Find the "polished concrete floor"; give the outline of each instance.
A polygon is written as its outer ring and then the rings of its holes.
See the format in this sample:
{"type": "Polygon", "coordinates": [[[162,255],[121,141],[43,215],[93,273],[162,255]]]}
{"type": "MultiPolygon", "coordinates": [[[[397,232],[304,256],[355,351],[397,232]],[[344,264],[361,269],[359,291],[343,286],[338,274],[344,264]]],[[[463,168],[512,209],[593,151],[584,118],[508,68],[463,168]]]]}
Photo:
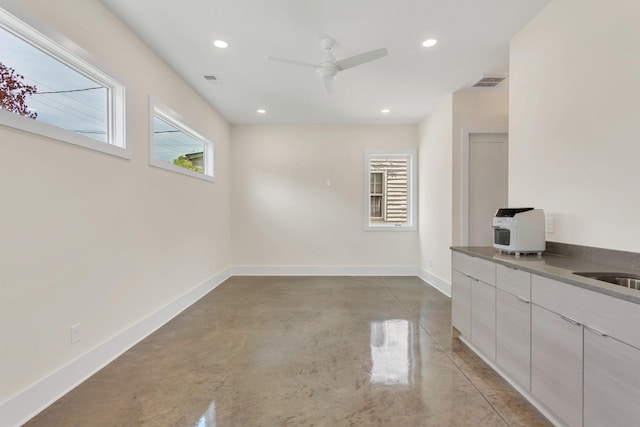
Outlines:
{"type": "Polygon", "coordinates": [[[450,299],[416,278],[400,277],[235,277],[228,280],[187,310],[31,420],[26,426],[183,426],[187,427],[264,426],[523,426],[548,425],[547,421],[514,390],[460,342],[450,337],[450,299]]]}

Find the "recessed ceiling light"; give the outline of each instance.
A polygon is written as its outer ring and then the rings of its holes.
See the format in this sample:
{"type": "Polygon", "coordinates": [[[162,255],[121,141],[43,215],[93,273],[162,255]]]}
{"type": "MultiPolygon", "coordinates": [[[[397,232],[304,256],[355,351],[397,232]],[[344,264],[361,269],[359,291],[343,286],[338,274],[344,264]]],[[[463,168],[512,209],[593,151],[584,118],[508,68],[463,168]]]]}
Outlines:
{"type": "Polygon", "coordinates": [[[422,44],[422,46],[427,47],[432,47],[436,45],[437,44],[437,40],[435,39],[426,39],[422,44]]]}
{"type": "Polygon", "coordinates": [[[226,48],[229,46],[227,42],[223,40],[215,40],[213,43],[214,46],[222,49],[226,48]]]}
{"type": "Polygon", "coordinates": [[[382,114],[386,114],[390,112],[390,110],[388,109],[382,109],[381,112],[382,114]]]}
{"type": "Polygon", "coordinates": [[[259,114],[265,114],[266,112],[266,110],[262,109],[258,109],[257,112],[259,114]]]}

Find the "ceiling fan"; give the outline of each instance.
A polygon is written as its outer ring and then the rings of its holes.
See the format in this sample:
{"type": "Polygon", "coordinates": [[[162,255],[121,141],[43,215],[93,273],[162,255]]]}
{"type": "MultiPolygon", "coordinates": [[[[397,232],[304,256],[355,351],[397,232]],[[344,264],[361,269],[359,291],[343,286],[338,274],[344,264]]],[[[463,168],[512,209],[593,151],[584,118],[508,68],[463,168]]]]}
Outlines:
{"type": "Polygon", "coordinates": [[[292,60],[271,56],[267,56],[266,59],[283,62],[315,69],[317,74],[324,80],[325,86],[328,93],[332,93],[335,83],[336,76],[338,72],[363,64],[388,55],[387,48],[380,48],[360,54],[336,61],[331,51],[336,42],[331,38],[322,38],[320,44],[325,51],[325,56],[322,62],[318,64],[314,64],[292,60]]]}

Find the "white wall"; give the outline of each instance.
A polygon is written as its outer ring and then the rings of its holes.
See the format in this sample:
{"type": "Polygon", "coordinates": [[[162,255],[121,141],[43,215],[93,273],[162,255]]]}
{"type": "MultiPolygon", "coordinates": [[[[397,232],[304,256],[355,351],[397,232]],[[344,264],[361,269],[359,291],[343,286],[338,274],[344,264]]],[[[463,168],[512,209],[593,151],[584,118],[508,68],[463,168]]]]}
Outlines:
{"type": "Polygon", "coordinates": [[[420,215],[420,240],[421,252],[420,267],[423,273],[423,278],[448,293],[451,279],[451,262],[450,245],[461,245],[463,222],[463,176],[464,172],[463,145],[463,136],[466,132],[491,131],[506,131],[508,126],[508,92],[502,88],[458,92],[446,97],[434,111],[420,123],[419,130],[420,215]]]}
{"type": "Polygon", "coordinates": [[[364,231],[364,150],[417,150],[417,125],[377,126],[333,126],[329,125],[267,126],[232,126],[232,184],[233,258],[235,266],[262,266],[271,268],[285,266],[344,267],[367,267],[376,268],[387,266],[416,268],[418,258],[417,231],[364,231]]]}
{"type": "Polygon", "coordinates": [[[640,170],[640,33],[640,3],[636,0],[555,0],[514,37],[511,44],[510,97],[510,186],[509,197],[512,204],[531,203],[555,217],[555,233],[547,235],[547,239],[560,242],[640,252],[640,227],[638,222],[640,170]]]}
{"type": "Polygon", "coordinates": [[[3,199],[0,247],[0,340],[0,403],[6,403],[17,394],[90,351],[230,267],[230,212],[229,125],[96,0],[26,0],[18,2],[4,2],[4,6],[47,31],[54,30],[69,39],[126,84],[128,101],[128,142],[133,148],[131,161],[122,159],[0,126],[0,151],[4,160],[0,172],[0,193],[3,199]],[[176,110],[196,129],[215,142],[215,184],[150,167],[148,163],[148,99],[149,93],[176,110]],[[81,324],[81,342],[70,345],[70,324],[81,324]]]}
{"type": "Polygon", "coordinates": [[[507,88],[501,86],[494,89],[482,89],[457,92],[453,94],[453,148],[452,152],[453,172],[453,180],[452,241],[454,245],[462,245],[463,227],[465,227],[463,210],[466,206],[462,197],[468,197],[463,190],[463,180],[465,176],[465,167],[468,168],[468,163],[465,163],[463,146],[465,133],[472,132],[495,132],[508,130],[509,112],[508,108],[509,96],[507,88]]]}
{"type": "Polygon", "coordinates": [[[457,193],[458,155],[462,126],[476,129],[495,125],[475,118],[484,101],[452,95],[420,125],[388,126],[230,126],[96,0],[5,1],[1,4],[44,32],[59,34],[69,40],[68,46],[82,51],[127,85],[128,144],[132,146],[132,160],[125,160],[3,127],[0,131],[0,149],[6,160],[0,170],[0,194],[4,195],[2,238],[0,242],[0,338],[3,342],[0,367],[0,414],[19,394],[74,363],[174,302],[234,265],[246,267],[310,267],[307,272],[353,271],[414,272],[419,265],[430,279],[450,283],[450,255],[457,193]],[[416,150],[419,144],[419,231],[364,231],[364,151],[369,150],[416,150]],[[215,183],[209,183],[148,166],[148,98],[150,94],[185,117],[190,125],[215,142],[215,183]],[[82,341],[70,345],[69,327],[80,322],[82,341]]]}
{"type": "Polygon", "coordinates": [[[450,295],[451,271],[451,257],[449,248],[451,244],[452,212],[452,140],[453,98],[450,94],[419,125],[419,230],[421,255],[419,261],[422,277],[450,295]]]}

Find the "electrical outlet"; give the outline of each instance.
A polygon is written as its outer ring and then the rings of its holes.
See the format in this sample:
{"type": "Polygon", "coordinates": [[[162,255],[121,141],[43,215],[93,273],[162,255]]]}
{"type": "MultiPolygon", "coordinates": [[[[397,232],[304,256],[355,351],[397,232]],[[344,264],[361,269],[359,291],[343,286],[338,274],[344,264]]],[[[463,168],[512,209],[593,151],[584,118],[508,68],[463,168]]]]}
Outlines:
{"type": "Polygon", "coordinates": [[[555,220],[553,216],[547,216],[546,219],[545,225],[546,233],[554,233],[555,229],[555,220]]]}
{"type": "Polygon", "coordinates": [[[72,344],[76,343],[80,341],[80,324],[78,323],[79,324],[72,325],[70,329],[70,336],[71,342],[72,344]]]}

